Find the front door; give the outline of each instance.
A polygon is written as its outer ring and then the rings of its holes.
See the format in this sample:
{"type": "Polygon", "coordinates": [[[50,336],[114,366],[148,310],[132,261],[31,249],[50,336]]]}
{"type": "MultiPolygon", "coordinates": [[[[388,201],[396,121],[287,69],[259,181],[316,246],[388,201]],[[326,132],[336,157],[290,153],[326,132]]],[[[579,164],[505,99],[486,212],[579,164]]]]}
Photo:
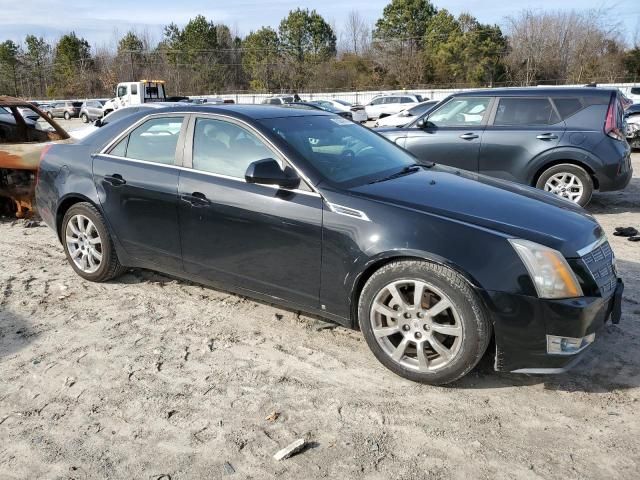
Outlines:
{"type": "Polygon", "coordinates": [[[187,137],[185,164],[192,166],[192,170],[182,169],[179,182],[179,213],[184,265],[187,271],[217,284],[239,287],[306,306],[317,307],[319,299],[322,213],[322,198],[304,185],[291,191],[263,185],[245,183],[244,175],[249,164],[254,161],[267,158],[274,158],[282,163],[286,160],[279,156],[259,134],[246,125],[210,116],[197,117],[187,137]]]}
{"type": "Polygon", "coordinates": [[[478,157],[485,125],[491,101],[490,97],[463,96],[454,98],[427,116],[422,127],[416,127],[417,121],[408,129],[404,147],[421,160],[427,162],[434,162],[472,171],[478,171],[478,157]]]}
{"type": "Polygon", "coordinates": [[[147,120],[113,146],[107,153],[95,156],[93,162],[93,174],[102,209],[112,232],[128,254],[143,263],[148,262],[159,267],[173,271],[182,270],[177,208],[177,193],[179,174],[176,157],[181,133],[187,128],[184,116],[172,114],[165,116],[157,116],[147,120]]]}

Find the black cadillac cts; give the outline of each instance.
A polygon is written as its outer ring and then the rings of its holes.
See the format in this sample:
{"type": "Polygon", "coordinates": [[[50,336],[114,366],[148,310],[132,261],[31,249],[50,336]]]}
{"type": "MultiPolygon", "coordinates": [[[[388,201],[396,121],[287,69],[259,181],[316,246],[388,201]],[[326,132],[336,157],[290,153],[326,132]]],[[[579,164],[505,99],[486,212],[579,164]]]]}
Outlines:
{"type": "Polygon", "coordinates": [[[318,111],[232,105],[172,107],[133,115],[106,126],[76,144],[53,145],[42,157],[37,188],[38,207],[43,220],[56,231],[72,267],[82,277],[93,282],[114,279],[130,266],[153,269],[330,318],[345,326],[361,329],[375,357],[393,372],[412,380],[435,384],[452,382],[472,370],[494,339],[495,370],[522,372],[558,372],[568,368],[595,339],[598,330],[608,318],[618,322],[623,284],[617,277],[612,251],[599,224],[579,206],[536,189],[436,165],[416,165],[415,158],[379,135],[338,116],[318,111]]]}

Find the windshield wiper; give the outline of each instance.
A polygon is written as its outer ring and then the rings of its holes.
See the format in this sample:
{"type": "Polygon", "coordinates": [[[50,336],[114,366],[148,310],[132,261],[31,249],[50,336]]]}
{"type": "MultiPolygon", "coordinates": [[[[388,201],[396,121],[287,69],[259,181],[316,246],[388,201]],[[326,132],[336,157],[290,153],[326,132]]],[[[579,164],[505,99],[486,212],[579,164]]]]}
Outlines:
{"type": "Polygon", "coordinates": [[[403,167],[400,171],[386,177],[369,182],[369,184],[373,184],[393,179],[419,171],[421,169],[421,165],[417,164],[414,164],[403,167]]]}

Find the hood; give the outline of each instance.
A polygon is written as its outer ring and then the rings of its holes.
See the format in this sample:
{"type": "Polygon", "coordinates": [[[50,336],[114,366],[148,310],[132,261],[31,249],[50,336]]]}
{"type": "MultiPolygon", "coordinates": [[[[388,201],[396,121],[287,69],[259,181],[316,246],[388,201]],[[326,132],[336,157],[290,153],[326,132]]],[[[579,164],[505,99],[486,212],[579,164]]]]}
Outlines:
{"type": "Polygon", "coordinates": [[[577,257],[577,251],[599,239],[603,232],[597,221],[580,206],[531,187],[442,166],[434,166],[393,179],[352,188],[352,193],[375,200],[444,217],[500,232],[507,235],[533,241],[561,251],[568,258],[577,257]]]}

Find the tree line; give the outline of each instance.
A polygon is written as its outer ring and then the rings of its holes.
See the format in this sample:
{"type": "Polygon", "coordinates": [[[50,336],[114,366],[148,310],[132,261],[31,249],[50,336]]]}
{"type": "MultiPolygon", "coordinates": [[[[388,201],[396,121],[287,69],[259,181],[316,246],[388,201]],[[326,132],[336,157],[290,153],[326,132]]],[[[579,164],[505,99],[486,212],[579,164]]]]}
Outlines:
{"type": "Polygon", "coordinates": [[[9,39],[0,44],[0,93],[31,98],[71,98],[111,96],[117,82],[143,79],[166,79],[169,93],[177,96],[248,91],[258,92],[325,91],[441,87],[467,87],[635,81],[640,77],[640,46],[625,46],[618,25],[607,24],[605,11],[542,12],[526,10],[506,19],[504,30],[497,25],[483,24],[468,12],[456,16],[426,0],[391,0],[372,26],[356,11],[351,11],[339,29],[314,10],[298,9],[290,11],[277,28],[263,27],[242,37],[225,24],[197,15],[182,27],[172,23],[165,26],[160,41],[154,42],[148,33],[129,31],[109,47],[92,48],[88,41],[71,32],[53,42],[28,34],[21,45],[9,39]]]}

